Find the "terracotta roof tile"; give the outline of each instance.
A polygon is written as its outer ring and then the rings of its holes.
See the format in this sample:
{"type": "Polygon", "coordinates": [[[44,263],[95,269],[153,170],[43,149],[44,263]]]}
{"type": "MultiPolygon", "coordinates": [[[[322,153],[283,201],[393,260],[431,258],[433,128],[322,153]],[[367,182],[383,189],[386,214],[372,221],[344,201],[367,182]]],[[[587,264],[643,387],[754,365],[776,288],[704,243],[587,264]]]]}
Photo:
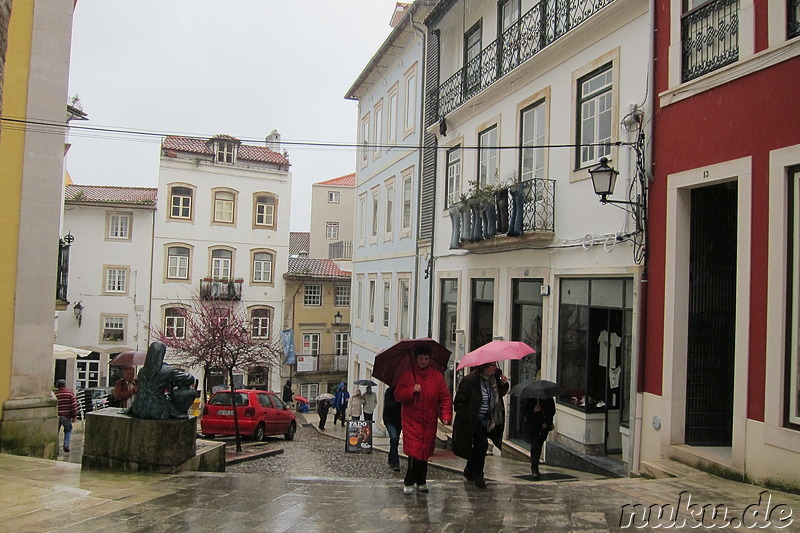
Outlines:
{"type": "Polygon", "coordinates": [[[327,277],[351,278],[351,272],[339,269],[335,261],[328,259],[290,258],[288,264],[288,270],[287,275],[292,276],[327,277]]]}
{"type": "MultiPolygon", "coordinates": [[[[265,146],[258,146],[245,144],[241,144],[240,140],[230,136],[221,134],[213,137],[212,139],[220,139],[231,140],[239,143],[237,159],[269,163],[280,165],[290,166],[289,161],[282,155],[273,151],[265,146]]],[[[162,150],[166,150],[179,151],[213,156],[213,147],[210,139],[204,139],[187,137],[169,136],[164,139],[162,146],[162,150]]]]}
{"type": "Polygon", "coordinates": [[[346,175],[320,182],[316,183],[319,185],[333,185],[349,187],[355,187],[356,183],[355,177],[355,173],[351,173],[346,175]]]}
{"type": "Polygon", "coordinates": [[[144,205],[149,205],[156,206],[157,188],[152,188],[107,186],[77,185],[71,184],[65,186],[65,201],[70,202],[103,203],[113,204],[144,205]]]}

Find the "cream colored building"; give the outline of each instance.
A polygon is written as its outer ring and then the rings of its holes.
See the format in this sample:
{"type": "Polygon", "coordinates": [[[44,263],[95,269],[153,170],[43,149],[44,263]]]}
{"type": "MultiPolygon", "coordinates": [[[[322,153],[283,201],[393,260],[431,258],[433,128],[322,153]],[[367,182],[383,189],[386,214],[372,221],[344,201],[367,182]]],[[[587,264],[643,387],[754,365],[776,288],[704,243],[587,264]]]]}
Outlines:
{"type": "Polygon", "coordinates": [[[310,244],[309,257],[314,258],[345,259],[351,259],[355,214],[355,173],[350,174],[313,184],[312,191],[311,205],[310,244]]]}

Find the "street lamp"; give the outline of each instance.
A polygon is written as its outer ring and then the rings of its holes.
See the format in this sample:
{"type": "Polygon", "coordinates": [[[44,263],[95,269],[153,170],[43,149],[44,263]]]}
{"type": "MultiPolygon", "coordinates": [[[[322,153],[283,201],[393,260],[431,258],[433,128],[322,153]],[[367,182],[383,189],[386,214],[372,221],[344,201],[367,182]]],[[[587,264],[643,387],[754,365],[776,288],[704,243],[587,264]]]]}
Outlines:
{"type": "Polygon", "coordinates": [[[334,324],[338,326],[339,325],[341,325],[343,317],[343,316],[338,310],[334,316],[334,324]]]}
{"type": "Polygon", "coordinates": [[[77,319],[79,328],[81,326],[82,318],[82,314],[84,307],[84,305],[83,307],[80,301],[73,306],[73,311],[76,319],[77,319]]]}
{"type": "Polygon", "coordinates": [[[612,167],[608,167],[608,158],[602,157],[598,166],[589,170],[595,192],[600,198],[601,203],[617,203],[619,202],[606,200],[608,196],[613,194],[617,177],[619,172],[612,167]]]}

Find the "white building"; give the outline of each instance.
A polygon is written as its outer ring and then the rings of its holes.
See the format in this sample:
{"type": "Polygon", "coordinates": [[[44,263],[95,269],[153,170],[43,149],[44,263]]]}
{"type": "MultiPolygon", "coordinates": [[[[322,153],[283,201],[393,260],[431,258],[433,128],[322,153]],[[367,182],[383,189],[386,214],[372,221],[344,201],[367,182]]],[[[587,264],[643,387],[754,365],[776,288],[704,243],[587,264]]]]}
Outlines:
{"type": "MultiPolygon", "coordinates": [[[[599,204],[587,172],[605,156],[620,173],[618,191],[629,185],[636,172],[637,152],[630,144],[636,141],[649,96],[650,30],[647,0],[617,0],[560,2],[524,0],[442,0],[427,18],[426,125],[423,155],[420,239],[432,240],[434,260],[433,331],[438,340],[456,345],[457,357],[494,339],[523,340],[536,349],[536,356],[502,365],[513,384],[538,375],[558,383],[564,392],[557,400],[557,426],[547,448],[548,459],[605,456],[619,460],[608,469],[623,474],[633,451],[634,412],[632,378],[636,376],[637,322],[641,276],[639,234],[632,218],[625,210],[599,204]],[[489,224],[474,221],[486,216],[489,224]]],[[[506,447],[522,451],[528,446],[520,431],[521,419],[516,398],[508,398],[506,447]]]]}
{"type": "Polygon", "coordinates": [[[358,101],[358,137],[360,145],[356,165],[356,218],[353,255],[352,288],[352,339],[350,382],[362,378],[370,378],[376,353],[403,338],[412,338],[427,335],[427,284],[417,284],[418,273],[424,269],[429,253],[427,247],[419,248],[416,235],[420,159],[418,149],[422,132],[421,107],[424,37],[420,24],[435,2],[418,1],[411,5],[398,4],[392,20],[393,30],[347,93],[346,98],[358,101]]]}
{"type": "Polygon", "coordinates": [[[56,365],[56,378],[65,378],[69,386],[77,389],[113,386],[115,380],[109,362],[116,354],[130,350],[147,350],[150,319],[150,307],[152,248],[157,192],[155,188],[70,185],[65,188],[63,231],[75,238],[71,246],[69,284],[71,307],[58,315],[56,343],[85,349],[91,352],[88,356],[76,359],[66,359],[56,365]]]}
{"type": "Polygon", "coordinates": [[[309,257],[317,259],[352,259],[352,237],[354,232],[355,212],[355,172],[346,175],[312,184],[310,236],[310,244],[309,257]]]}
{"type": "MultiPolygon", "coordinates": [[[[245,144],[231,136],[219,135],[207,140],[167,136],[162,145],[153,254],[152,322],[169,335],[185,335],[185,321],[179,310],[193,299],[202,298],[237,301],[246,311],[256,337],[276,340],[279,332],[274,322],[283,316],[284,281],[282,276],[289,256],[289,229],[291,194],[291,177],[288,159],[280,153],[280,135],[273,131],[262,146],[245,144]]],[[[244,382],[268,383],[273,390],[280,390],[278,366],[269,370],[269,376],[243,376],[244,382]]],[[[215,375],[209,386],[223,378],[215,375]]],[[[201,379],[202,373],[195,368],[195,374],[201,379]]]]}

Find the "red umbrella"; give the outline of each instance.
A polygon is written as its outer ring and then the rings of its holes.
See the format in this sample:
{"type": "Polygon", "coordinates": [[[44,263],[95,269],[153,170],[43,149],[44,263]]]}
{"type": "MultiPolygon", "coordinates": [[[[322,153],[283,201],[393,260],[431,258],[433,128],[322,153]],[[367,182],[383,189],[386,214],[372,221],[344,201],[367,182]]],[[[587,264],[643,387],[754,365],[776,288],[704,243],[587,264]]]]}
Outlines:
{"type": "Polygon", "coordinates": [[[296,395],[292,398],[296,401],[303,403],[309,403],[309,402],[308,398],[305,397],[300,395],[296,395]]]}
{"type": "Polygon", "coordinates": [[[113,366],[139,366],[143,365],[146,359],[146,352],[137,350],[135,351],[129,351],[123,352],[117,355],[109,364],[113,366]]]}
{"type": "Polygon", "coordinates": [[[496,362],[501,360],[520,359],[528,355],[535,353],[535,350],[523,342],[515,341],[492,341],[466,354],[461,360],[457,367],[459,370],[463,368],[477,366],[491,362],[496,362]]]}
{"type": "Polygon", "coordinates": [[[442,372],[446,369],[451,353],[448,349],[433,339],[427,338],[402,340],[380,352],[376,355],[372,372],[372,377],[389,385],[394,386],[405,371],[412,369],[415,362],[415,352],[418,347],[425,346],[429,348],[431,353],[431,366],[442,372]]]}

